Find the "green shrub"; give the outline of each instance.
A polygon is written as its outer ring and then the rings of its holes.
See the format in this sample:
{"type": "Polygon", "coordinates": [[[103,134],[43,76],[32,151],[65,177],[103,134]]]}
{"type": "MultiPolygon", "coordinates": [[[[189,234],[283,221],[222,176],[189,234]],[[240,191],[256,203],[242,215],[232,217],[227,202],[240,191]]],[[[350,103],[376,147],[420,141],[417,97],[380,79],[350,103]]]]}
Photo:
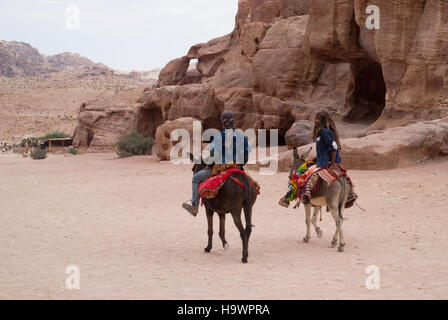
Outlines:
{"type": "Polygon", "coordinates": [[[29,138],[23,139],[21,143],[20,142],[20,147],[25,147],[25,145],[27,142],[29,146],[33,141],[36,142],[40,140],[42,138],[36,137],[33,137],[29,138]]]}
{"type": "Polygon", "coordinates": [[[30,155],[33,160],[39,160],[44,159],[48,156],[47,155],[46,149],[41,149],[37,148],[33,151],[32,151],[30,155]]]}
{"type": "Polygon", "coordinates": [[[68,149],[68,153],[73,154],[71,155],[76,155],[78,154],[78,150],[72,147],[68,149]]]}
{"type": "Polygon", "coordinates": [[[154,138],[143,135],[141,134],[133,133],[129,135],[121,138],[118,142],[117,147],[118,149],[117,154],[122,158],[129,157],[135,155],[150,155],[154,141],[154,138]]]}
{"type": "Polygon", "coordinates": [[[38,139],[41,139],[39,140],[56,139],[69,138],[70,136],[62,132],[55,132],[47,134],[46,135],[38,139]]]}
{"type": "Polygon", "coordinates": [[[70,136],[62,132],[60,132],[56,131],[58,132],[49,133],[44,136],[40,137],[32,137],[23,139],[20,144],[20,147],[24,147],[26,143],[30,144],[32,141],[36,141],[34,142],[50,139],[56,139],[69,138],[70,136]]]}

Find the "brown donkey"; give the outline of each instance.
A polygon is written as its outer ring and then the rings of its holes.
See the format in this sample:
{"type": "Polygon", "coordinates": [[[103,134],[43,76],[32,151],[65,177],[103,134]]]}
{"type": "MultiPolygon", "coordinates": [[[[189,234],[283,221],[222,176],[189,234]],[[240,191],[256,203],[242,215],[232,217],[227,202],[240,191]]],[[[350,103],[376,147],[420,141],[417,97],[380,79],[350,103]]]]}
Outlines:
{"type": "MultiPolygon", "coordinates": [[[[245,175],[241,173],[236,173],[231,176],[237,178],[240,182],[244,184],[244,188],[236,183],[232,178],[228,179],[220,190],[218,196],[213,199],[203,199],[203,203],[206,209],[206,213],[208,224],[208,244],[204,252],[210,252],[212,248],[213,234],[213,217],[215,212],[219,215],[220,227],[219,235],[223,245],[224,249],[228,250],[229,246],[225,238],[225,222],[226,214],[230,213],[238,230],[239,230],[242,241],[243,250],[242,255],[242,263],[248,263],[248,246],[250,237],[252,230],[252,209],[257,197],[257,190],[255,185],[251,183],[249,178],[245,175]],[[246,227],[243,226],[241,214],[244,208],[245,223],[246,227]]],[[[196,173],[207,166],[201,159],[202,164],[194,164],[192,173],[196,173]]],[[[191,153],[189,158],[196,163],[191,153]]]]}

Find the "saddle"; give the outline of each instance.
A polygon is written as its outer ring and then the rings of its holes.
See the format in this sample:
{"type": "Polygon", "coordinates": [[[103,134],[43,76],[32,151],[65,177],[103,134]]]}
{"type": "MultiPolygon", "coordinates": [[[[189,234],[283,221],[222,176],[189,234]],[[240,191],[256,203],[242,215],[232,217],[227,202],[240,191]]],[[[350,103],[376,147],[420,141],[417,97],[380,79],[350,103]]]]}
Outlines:
{"type": "Polygon", "coordinates": [[[357,198],[356,194],[353,192],[354,186],[351,180],[347,174],[347,171],[340,166],[339,165],[336,171],[328,167],[316,169],[316,165],[308,168],[309,169],[299,176],[296,172],[293,176],[291,182],[290,182],[293,188],[293,192],[291,193],[291,197],[286,200],[291,201],[303,198],[304,194],[308,194],[312,195],[318,192],[323,180],[325,181],[330,185],[336,181],[338,181],[341,177],[345,177],[348,183],[351,187],[351,191],[348,199],[345,208],[349,208],[353,205],[357,198]],[[309,184],[310,180],[316,175],[320,176],[319,177],[313,186],[310,188],[309,184]]]}
{"type": "Polygon", "coordinates": [[[245,187],[243,182],[242,182],[237,178],[231,176],[236,173],[240,173],[245,175],[249,178],[250,182],[250,186],[256,185],[258,195],[259,193],[260,187],[258,183],[253,180],[248,174],[243,171],[239,169],[232,168],[222,171],[218,174],[210,177],[202,182],[199,186],[199,194],[201,198],[206,199],[212,199],[217,197],[221,189],[227,181],[229,179],[233,179],[233,181],[243,188],[245,187]]]}

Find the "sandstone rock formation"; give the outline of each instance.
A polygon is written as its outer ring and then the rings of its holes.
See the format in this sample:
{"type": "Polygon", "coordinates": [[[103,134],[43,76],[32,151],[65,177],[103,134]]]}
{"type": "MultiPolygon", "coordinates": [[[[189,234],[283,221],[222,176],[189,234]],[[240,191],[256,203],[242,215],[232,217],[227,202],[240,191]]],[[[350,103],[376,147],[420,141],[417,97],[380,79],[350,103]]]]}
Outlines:
{"type": "Polygon", "coordinates": [[[139,119],[134,117],[139,104],[135,101],[143,93],[143,89],[134,89],[136,90],[125,91],[116,95],[105,98],[95,101],[83,103],[80,108],[78,118],[78,124],[75,130],[73,145],[77,148],[84,148],[89,147],[91,151],[116,150],[116,144],[121,136],[137,131],[133,126],[135,121],[139,119]]]}
{"type": "Polygon", "coordinates": [[[219,117],[225,110],[236,114],[236,126],[243,129],[279,129],[280,142],[292,147],[306,143],[309,128],[298,125],[300,120],[310,120],[319,108],[330,112],[336,120],[371,125],[364,135],[423,120],[434,120],[448,115],[448,24],[446,18],[447,2],[434,0],[378,0],[374,1],[360,0],[240,0],[233,32],[205,43],[194,45],[185,56],[170,62],[161,72],[157,85],[142,96],[139,105],[124,126],[131,130],[152,132],[166,121],[189,117],[201,120],[205,128],[219,127],[219,117]],[[380,30],[371,30],[366,27],[368,16],[365,9],[373,3],[380,9],[380,30]],[[196,69],[190,67],[196,59],[196,69]]]}
{"type": "Polygon", "coordinates": [[[370,1],[364,0],[349,0],[339,1],[318,0],[310,2],[310,23],[307,29],[306,41],[307,53],[312,58],[327,62],[338,63],[346,62],[351,64],[352,82],[344,116],[354,120],[369,110],[374,117],[381,113],[380,119],[373,125],[372,129],[380,129],[401,125],[423,119],[438,119],[448,114],[446,99],[448,95],[448,23],[446,14],[448,7],[447,1],[427,0],[399,0],[395,1],[383,0],[370,1]],[[369,4],[375,4],[380,9],[380,30],[369,30],[366,26],[367,16],[366,9],[369,4]],[[382,113],[381,106],[384,102],[385,108],[382,113]],[[387,97],[381,102],[383,94],[387,97]]]}
{"type": "Polygon", "coordinates": [[[418,163],[425,160],[434,159],[443,156],[448,156],[448,117],[442,119],[430,121],[423,121],[403,127],[397,127],[388,129],[382,133],[373,134],[359,139],[346,139],[342,141],[342,151],[341,155],[343,159],[345,167],[352,169],[390,169],[418,163]]]}
{"type": "MultiPolygon", "coordinates": [[[[205,128],[220,128],[219,117],[225,111],[233,112],[236,116],[236,126],[245,130],[250,128],[271,129],[279,129],[281,143],[284,143],[284,135],[296,120],[309,119],[314,109],[320,107],[335,110],[343,106],[347,86],[350,80],[348,64],[335,66],[312,60],[305,56],[304,43],[306,26],[308,22],[308,1],[298,0],[278,0],[274,1],[240,1],[235,28],[232,33],[205,43],[194,45],[185,56],[172,61],[161,71],[158,84],[141,98],[141,104],[136,113],[158,113],[157,119],[163,121],[154,123],[159,126],[165,121],[185,117],[193,117],[202,121],[205,128]],[[190,63],[197,59],[196,70],[189,70],[190,63]]],[[[142,119],[151,118],[136,114],[135,117],[142,119]]],[[[127,126],[135,127],[133,119],[127,126]]]]}
{"type": "MultiPolygon", "coordinates": [[[[423,121],[405,126],[392,128],[388,129],[383,132],[370,135],[365,137],[359,138],[341,139],[342,147],[341,155],[344,168],[351,170],[385,170],[417,164],[425,161],[442,157],[448,156],[448,117],[430,121],[423,121]]],[[[292,150],[280,152],[278,159],[278,165],[279,171],[285,172],[289,170],[289,166],[292,160],[292,150]]],[[[298,148],[299,155],[307,154],[311,147],[307,160],[311,160],[316,157],[315,143],[298,148]]],[[[264,167],[267,165],[256,165],[255,167],[264,167]]],[[[267,160],[274,160],[268,156],[267,160]]]]}
{"type": "Polygon", "coordinates": [[[285,136],[286,143],[289,148],[299,147],[305,145],[312,143],[312,138],[314,123],[310,121],[304,120],[299,120],[294,123],[288,131],[285,136]]]}
{"type": "MultiPolygon", "coordinates": [[[[157,145],[157,156],[162,160],[170,160],[170,154],[172,147],[180,141],[171,141],[170,137],[172,132],[177,129],[184,129],[188,131],[190,139],[190,146],[192,146],[193,130],[193,122],[197,120],[193,118],[181,118],[171,121],[167,121],[162,125],[158,127],[157,131],[155,136],[157,145]]],[[[190,147],[190,153],[192,150],[190,147]]]]}

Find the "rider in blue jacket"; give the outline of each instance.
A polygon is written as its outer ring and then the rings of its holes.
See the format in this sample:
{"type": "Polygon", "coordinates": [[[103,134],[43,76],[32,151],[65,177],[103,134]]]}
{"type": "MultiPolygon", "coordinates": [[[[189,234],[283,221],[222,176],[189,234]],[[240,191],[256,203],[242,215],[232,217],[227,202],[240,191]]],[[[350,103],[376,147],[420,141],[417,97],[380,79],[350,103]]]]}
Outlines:
{"type": "MultiPolygon", "coordinates": [[[[221,116],[221,121],[223,128],[219,135],[212,140],[210,147],[210,156],[214,157],[215,154],[219,154],[220,162],[215,164],[222,164],[235,163],[243,165],[247,163],[250,150],[247,138],[239,132],[234,130],[234,114],[227,112],[221,116]],[[226,138],[228,133],[232,134],[233,140],[233,144],[227,143],[226,138]],[[231,158],[227,159],[227,155],[231,155],[231,158]],[[238,143],[238,141],[243,141],[243,143],[238,143]],[[231,145],[233,148],[229,149],[231,145]]],[[[208,166],[193,175],[192,184],[192,197],[191,204],[185,203],[181,206],[195,217],[198,212],[199,202],[200,198],[199,193],[199,184],[211,176],[212,176],[212,168],[208,166]]]]}

